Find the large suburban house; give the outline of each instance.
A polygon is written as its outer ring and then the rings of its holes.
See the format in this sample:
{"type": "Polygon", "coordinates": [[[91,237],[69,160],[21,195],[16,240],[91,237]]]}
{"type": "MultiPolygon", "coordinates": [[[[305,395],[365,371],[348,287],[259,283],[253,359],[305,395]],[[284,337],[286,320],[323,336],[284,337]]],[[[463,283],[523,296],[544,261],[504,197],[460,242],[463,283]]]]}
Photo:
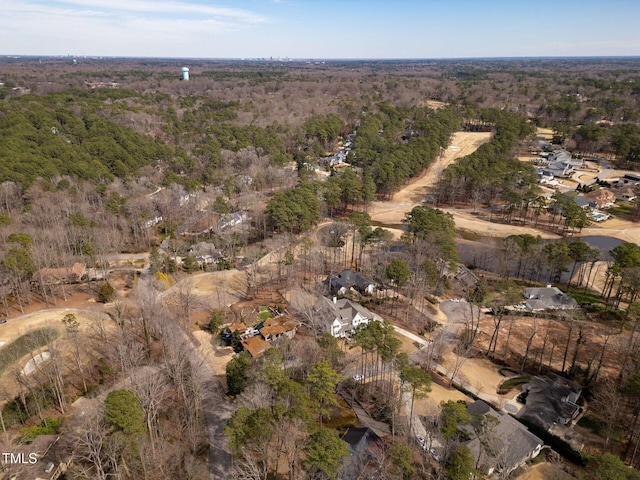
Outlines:
{"type": "Polygon", "coordinates": [[[548,155],[545,161],[546,165],[543,169],[538,169],[538,175],[541,180],[546,179],[551,180],[555,177],[568,178],[574,173],[576,169],[583,168],[584,164],[582,159],[573,158],[569,152],[562,150],[557,150],[548,155]]]}
{"type": "Polygon", "coordinates": [[[366,278],[361,272],[355,272],[349,269],[345,269],[337,275],[330,275],[323,283],[328,289],[330,293],[335,293],[343,295],[351,288],[354,288],[362,294],[373,294],[375,287],[375,283],[366,278]]]}
{"type": "Polygon", "coordinates": [[[32,277],[32,281],[41,285],[55,285],[62,284],[77,283],[88,279],[86,266],[84,263],[76,262],[71,267],[55,268],[42,268],[35,272],[32,277]]]}
{"type": "Polygon", "coordinates": [[[471,437],[466,443],[473,456],[480,471],[488,477],[495,472],[500,472],[506,475],[539,454],[543,446],[543,441],[528,430],[525,426],[509,415],[496,411],[483,401],[479,400],[467,405],[467,411],[476,422],[480,415],[489,415],[497,420],[491,428],[494,430],[490,433],[489,446],[485,440],[478,437],[473,428],[465,428],[465,433],[471,437]]]}
{"type": "Polygon", "coordinates": [[[615,203],[616,199],[616,195],[610,190],[605,188],[602,188],[588,193],[583,196],[591,202],[593,207],[600,209],[604,209],[612,207],[615,203]]]}
{"type": "Polygon", "coordinates": [[[240,322],[227,327],[221,338],[227,342],[231,341],[234,333],[236,332],[240,338],[240,343],[245,351],[246,351],[254,358],[260,358],[271,346],[271,342],[275,341],[284,337],[291,339],[295,336],[298,326],[298,322],[290,318],[286,315],[282,315],[274,318],[268,318],[253,327],[249,327],[240,322]]]}
{"type": "Polygon", "coordinates": [[[633,187],[627,186],[623,186],[617,188],[615,192],[614,192],[617,198],[624,201],[631,201],[635,200],[637,196],[636,192],[633,187]]]}
{"type": "Polygon", "coordinates": [[[566,310],[578,308],[578,304],[575,299],[567,295],[558,288],[547,285],[546,287],[524,288],[524,296],[526,300],[525,306],[528,310],[534,312],[548,310],[566,310]]]}
{"type": "Polygon", "coordinates": [[[320,297],[314,307],[314,312],[320,319],[324,330],[335,337],[346,338],[361,324],[367,324],[371,321],[382,321],[381,317],[355,302],[345,299],[320,297]]]}
{"type": "Polygon", "coordinates": [[[189,250],[189,253],[195,257],[196,261],[200,266],[204,265],[215,264],[219,262],[224,256],[222,250],[216,249],[213,243],[203,241],[193,245],[189,250]]]}
{"type": "Polygon", "coordinates": [[[533,377],[528,384],[523,385],[522,389],[525,399],[525,406],[518,412],[517,417],[535,424],[547,430],[557,424],[566,425],[576,418],[580,410],[577,402],[581,394],[582,388],[571,381],[552,373],[543,376],[533,377]]]}

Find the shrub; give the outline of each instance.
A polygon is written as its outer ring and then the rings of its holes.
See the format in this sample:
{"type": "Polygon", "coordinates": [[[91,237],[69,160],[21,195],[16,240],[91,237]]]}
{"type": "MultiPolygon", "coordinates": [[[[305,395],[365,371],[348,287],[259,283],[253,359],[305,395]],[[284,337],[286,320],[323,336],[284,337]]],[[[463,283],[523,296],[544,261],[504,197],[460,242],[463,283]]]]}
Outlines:
{"type": "Polygon", "coordinates": [[[102,303],[106,303],[111,301],[113,299],[115,291],[112,285],[108,281],[99,288],[98,293],[98,301],[102,303]]]}
{"type": "Polygon", "coordinates": [[[55,418],[47,417],[38,425],[21,429],[20,443],[27,444],[31,443],[38,435],[51,435],[59,433],[61,427],[63,422],[63,418],[55,418]]]}

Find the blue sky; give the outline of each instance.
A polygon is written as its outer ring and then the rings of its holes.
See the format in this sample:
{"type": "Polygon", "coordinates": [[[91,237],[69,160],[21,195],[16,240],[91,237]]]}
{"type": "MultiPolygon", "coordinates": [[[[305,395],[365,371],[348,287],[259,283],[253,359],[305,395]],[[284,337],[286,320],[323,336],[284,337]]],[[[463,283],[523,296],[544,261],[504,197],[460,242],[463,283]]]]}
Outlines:
{"type": "Polygon", "coordinates": [[[2,0],[0,10],[0,55],[78,55],[229,58],[287,57],[294,58],[440,58],[534,56],[640,56],[640,0],[400,0],[392,1],[370,0],[49,0],[2,0]]]}

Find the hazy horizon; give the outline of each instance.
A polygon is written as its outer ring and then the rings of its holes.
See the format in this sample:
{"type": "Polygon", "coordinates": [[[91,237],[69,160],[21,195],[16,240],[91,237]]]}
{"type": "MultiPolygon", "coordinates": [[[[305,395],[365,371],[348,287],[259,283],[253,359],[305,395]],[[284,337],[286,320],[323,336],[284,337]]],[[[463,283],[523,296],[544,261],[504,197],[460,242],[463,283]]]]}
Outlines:
{"type": "Polygon", "coordinates": [[[631,57],[640,55],[640,3],[635,0],[614,0],[606,3],[596,0],[539,1],[534,4],[504,0],[486,1],[459,0],[447,2],[408,0],[391,3],[378,0],[328,0],[320,2],[308,0],[171,0],[159,2],[147,0],[5,0],[0,25],[0,56],[67,56],[159,58],[242,59],[283,58],[329,60],[373,60],[594,57],[631,57]]]}

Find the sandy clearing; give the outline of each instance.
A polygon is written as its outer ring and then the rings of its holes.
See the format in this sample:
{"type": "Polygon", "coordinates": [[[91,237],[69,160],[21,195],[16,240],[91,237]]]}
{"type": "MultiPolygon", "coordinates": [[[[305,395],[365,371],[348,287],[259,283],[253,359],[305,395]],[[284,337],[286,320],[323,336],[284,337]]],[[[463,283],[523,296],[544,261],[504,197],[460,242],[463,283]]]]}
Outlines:
{"type": "Polygon", "coordinates": [[[447,106],[447,104],[443,102],[435,100],[427,100],[423,102],[420,104],[425,105],[430,108],[436,110],[443,107],[447,106]]]}
{"type": "MultiPolygon", "coordinates": [[[[505,380],[498,372],[499,368],[487,359],[481,358],[472,358],[464,361],[457,376],[458,377],[478,390],[487,394],[496,395],[497,387],[505,380]]],[[[440,363],[450,372],[455,368],[456,355],[453,352],[447,352],[440,363]]]]}
{"type": "MultiPolygon", "coordinates": [[[[606,280],[606,273],[610,263],[603,261],[599,261],[594,264],[589,281],[589,288],[601,293],[603,292],[606,280]]],[[[578,285],[581,275],[581,271],[576,271],[573,276],[571,280],[574,285],[578,285]]],[[[589,267],[585,267],[587,268],[587,275],[589,272],[589,267]]],[[[586,280],[586,274],[585,277],[586,280]]]]}
{"type": "Polygon", "coordinates": [[[538,127],[537,130],[537,136],[546,140],[550,140],[552,139],[554,134],[552,129],[538,127]]]}
{"type": "Polygon", "coordinates": [[[545,239],[556,239],[561,237],[558,235],[531,227],[511,225],[495,223],[480,219],[475,217],[471,214],[466,212],[459,212],[452,210],[446,210],[453,215],[456,226],[456,229],[479,234],[484,236],[495,237],[505,237],[511,235],[524,234],[539,235],[545,239]]]}
{"type": "Polygon", "coordinates": [[[480,146],[490,140],[492,132],[456,132],[452,137],[449,147],[445,150],[444,154],[440,156],[419,176],[395,194],[390,203],[412,206],[420,202],[424,197],[430,188],[434,186],[443,170],[457,159],[473,153],[480,146]]]}
{"type": "MultiPolygon", "coordinates": [[[[492,222],[478,218],[468,212],[445,209],[449,213],[453,215],[457,230],[478,234],[484,236],[501,238],[516,234],[524,234],[539,235],[544,239],[555,239],[562,238],[558,235],[541,229],[532,227],[502,224],[492,222]]],[[[593,236],[607,236],[619,239],[626,242],[640,243],[640,224],[618,219],[611,219],[601,224],[594,224],[575,234],[576,237],[593,236]]],[[[391,224],[400,223],[405,214],[409,212],[412,207],[397,206],[389,206],[382,202],[377,202],[376,207],[377,212],[372,218],[380,223],[391,224]]],[[[402,235],[403,231],[399,229],[384,228],[394,234],[394,238],[398,238],[402,235]]]]}
{"type": "Polygon", "coordinates": [[[226,371],[225,370],[226,364],[234,357],[233,349],[230,347],[214,347],[211,342],[213,337],[210,333],[200,330],[192,331],[192,334],[201,344],[200,348],[203,355],[211,367],[217,375],[225,375],[226,371]]]}
{"type": "Polygon", "coordinates": [[[430,188],[435,184],[443,170],[457,159],[472,153],[481,145],[489,141],[491,137],[491,132],[456,132],[452,137],[451,144],[444,153],[419,176],[413,180],[394,195],[390,202],[375,202],[370,206],[369,213],[373,221],[389,224],[400,224],[405,214],[422,201],[430,188]]]}
{"type": "Polygon", "coordinates": [[[559,466],[544,462],[534,465],[527,469],[524,473],[516,478],[516,480],[547,480],[551,479],[558,480],[573,480],[576,478],[562,470],[559,466]]]}
{"type": "Polygon", "coordinates": [[[246,273],[235,269],[204,273],[187,277],[181,280],[166,291],[162,293],[162,298],[166,303],[176,305],[180,303],[178,297],[181,286],[186,282],[191,282],[192,293],[197,297],[205,299],[206,308],[219,309],[227,307],[239,301],[243,298],[246,290],[246,273]]]}

